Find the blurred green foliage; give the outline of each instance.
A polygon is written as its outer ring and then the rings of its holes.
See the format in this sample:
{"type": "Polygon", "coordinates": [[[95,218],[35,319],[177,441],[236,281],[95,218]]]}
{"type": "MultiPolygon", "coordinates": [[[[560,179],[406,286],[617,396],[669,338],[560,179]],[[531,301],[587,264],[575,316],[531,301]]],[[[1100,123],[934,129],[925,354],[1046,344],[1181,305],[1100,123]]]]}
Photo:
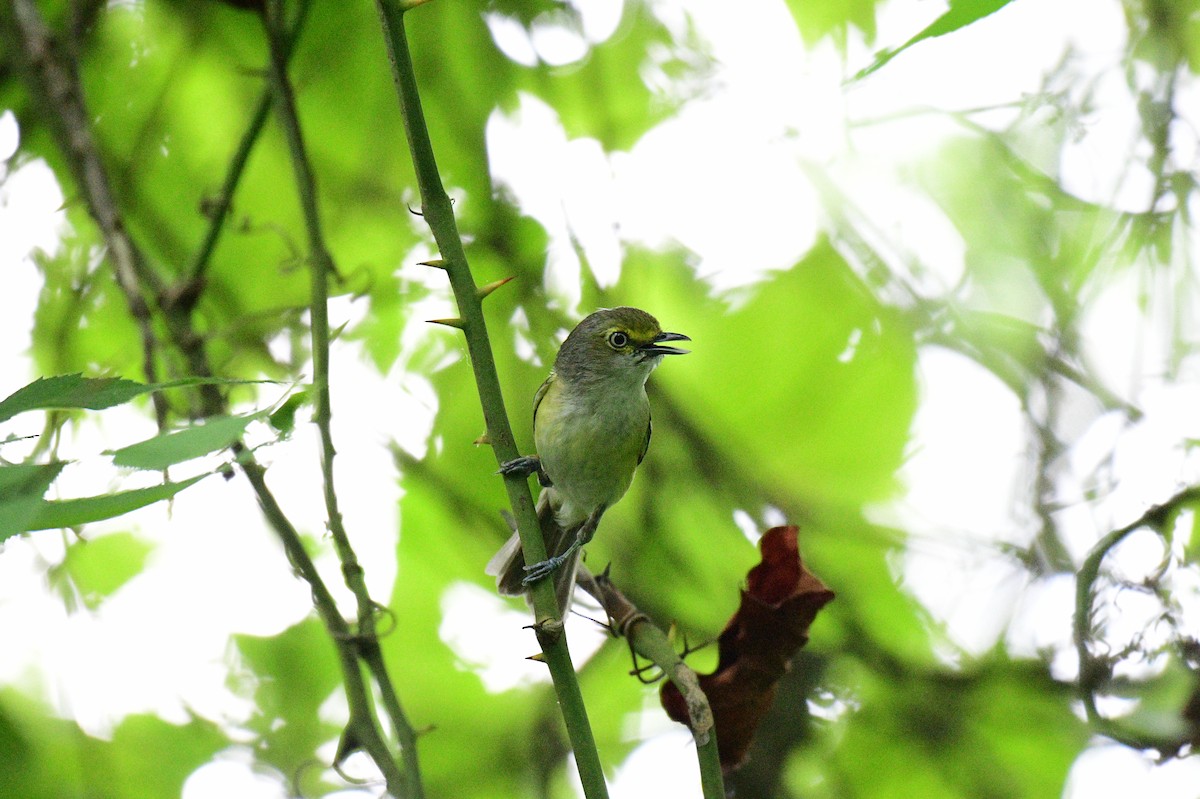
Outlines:
{"type": "MultiPolygon", "coordinates": [[[[1195,3],[1131,2],[1123,6],[1132,37],[1125,67],[1149,65],[1160,80],[1142,89],[1142,140],[1157,191],[1149,211],[1136,213],[1073,197],[1033,153],[1062,147],[1070,126],[1029,122],[1077,111],[1067,93],[1036,98],[1009,130],[982,129],[969,120],[916,181],[963,239],[965,274],[946,296],[922,296],[905,260],[871,244],[876,233],[828,195],[829,229],[792,265],[744,289],[720,294],[695,274],[689,252],[628,245],[618,283],[602,287],[583,269],[585,304],[640,304],[695,341],[693,354],[655,374],[655,441],[629,496],[610,512],[588,555],[592,564],[607,564],[642,610],[699,638],[714,638],[738,602],[738,588],[757,554],[733,520],[740,512],[761,528],[774,513],[801,524],[805,561],[836,592],[744,771],[732,780],[747,797],[1043,797],[1057,794],[1090,732],[1071,705],[1072,687],[1044,656],[1020,658],[1003,649],[968,658],[897,580],[907,533],[871,522],[864,508],[896,495],[896,472],[910,455],[921,346],[949,347],[990,370],[1018,397],[1039,440],[1030,468],[1044,476],[1066,445],[1051,408],[1068,381],[1110,411],[1134,413],[1087,370],[1078,339],[1080,319],[1115,272],[1179,268],[1194,179],[1172,163],[1161,133],[1171,120],[1174,82],[1195,71],[1200,44],[1195,3]],[[809,715],[819,689],[829,713],[809,715]]],[[[437,797],[562,796],[566,750],[547,684],[493,694],[442,640],[442,596],[461,581],[486,586],[481,566],[509,532],[498,514],[505,499],[490,450],[471,444],[484,429],[471,375],[453,331],[429,330],[416,352],[401,353],[412,303],[434,290],[397,272],[429,239],[417,215],[410,164],[373,5],[318,0],[307,18],[291,66],[339,279],[333,290],[366,308],[347,330],[382,376],[400,359],[429,378],[440,401],[428,456],[395,452],[403,492],[393,631],[382,640],[407,711],[424,734],[419,754],[429,795],[437,797]]],[[[443,178],[452,189],[477,283],[519,277],[488,301],[493,345],[519,442],[530,442],[527,407],[564,330],[577,318],[543,288],[548,233],[492,181],[485,132],[489,119],[531,94],[554,109],[568,137],[592,137],[609,153],[626,149],[701,93],[713,58],[695,32],[662,21],[653,4],[628,0],[616,31],[571,66],[516,63],[497,46],[487,22],[578,25],[576,5],[548,0],[480,4],[437,0],[411,14],[412,53],[443,178]],[[679,88],[658,92],[644,79],[651,65],[679,88]],[[536,359],[517,357],[524,342],[532,342],[536,359]]],[[[254,14],[219,2],[149,1],[127,4],[45,2],[42,12],[77,59],[95,137],[129,230],[153,268],[169,281],[182,277],[211,221],[208,211],[264,86],[262,30],[254,14]]],[[[246,731],[132,715],[101,741],[11,688],[0,694],[0,796],[173,797],[190,771],[250,737],[256,762],[314,795],[338,788],[330,777],[302,773],[339,731],[317,711],[339,687],[333,648],[313,619],[273,638],[238,637],[235,646],[258,708],[246,731]]],[[[215,373],[223,378],[300,378],[306,373],[304,233],[282,134],[270,122],[252,151],[191,317],[215,373]],[[294,344],[287,358],[267,345],[279,337],[294,344]]],[[[31,355],[40,374],[105,373],[145,380],[140,338],[55,136],[56,124],[16,55],[21,49],[8,9],[0,13],[0,108],[14,108],[22,128],[18,161],[45,157],[64,186],[71,230],[59,255],[43,260],[31,355]]],[[[580,669],[602,755],[612,768],[636,745],[624,732],[651,690],[631,678],[623,645],[611,642],[580,669]]],[[[52,584],[95,608],[146,563],[148,546],[120,534],[72,545],[52,584]]],[[[787,5],[807,44],[876,36],[876,2],[790,1],[787,5]]],[[[965,2],[871,66],[882,71],[899,50],[977,22],[1006,3],[965,2]]],[[[1030,548],[1007,553],[1036,579],[1071,567],[1030,548]]],[[[1164,646],[1176,706],[1196,672],[1185,654],[1164,646]]],[[[186,359],[168,347],[159,356],[160,380],[189,376],[186,359]]],[[[1192,531],[1173,567],[1196,569],[1196,532],[1192,531]]],[[[1034,496],[1029,514],[1049,519],[1049,496],[1034,496]]],[[[1039,547],[1058,535],[1047,521],[1039,547]]],[[[279,425],[291,431],[294,403],[279,425]]]]}

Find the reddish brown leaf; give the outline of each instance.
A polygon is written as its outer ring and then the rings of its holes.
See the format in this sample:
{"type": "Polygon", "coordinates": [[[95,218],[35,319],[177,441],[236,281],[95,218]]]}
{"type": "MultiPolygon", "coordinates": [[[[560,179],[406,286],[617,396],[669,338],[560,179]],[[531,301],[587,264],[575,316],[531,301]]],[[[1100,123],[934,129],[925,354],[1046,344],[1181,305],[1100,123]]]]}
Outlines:
{"type": "MultiPolygon", "coordinates": [[[[799,554],[795,525],[769,529],[760,542],[762,561],[750,570],[740,606],[718,639],[718,668],[711,674],[698,677],[712,709],[722,765],[726,772],[738,768],[744,761],[755,732],[773,699],[778,681],[789,668],[792,655],[808,641],[808,630],[818,611],[834,597],[833,592],[803,567],[799,554]]],[[[674,685],[668,682],[661,688],[661,704],[674,721],[689,723],[685,701],[674,685]]]]}

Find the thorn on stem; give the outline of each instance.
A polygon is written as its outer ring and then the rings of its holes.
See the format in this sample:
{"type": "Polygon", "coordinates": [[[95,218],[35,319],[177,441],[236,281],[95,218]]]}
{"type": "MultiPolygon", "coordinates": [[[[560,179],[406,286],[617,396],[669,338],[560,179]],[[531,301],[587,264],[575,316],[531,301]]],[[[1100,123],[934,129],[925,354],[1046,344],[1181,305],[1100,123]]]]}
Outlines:
{"type": "Polygon", "coordinates": [[[487,284],[478,288],[476,293],[479,299],[483,300],[500,287],[515,279],[516,276],[511,276],[487,284]]]}
{"type": "Polygon", "coordinates": [[[553,641],[560,637],[563,632],[564,625],[562,620],[547,617],[539,620],[530,625],[526,625],[524,629],[532,629],[543,647],[544,652],[547,639],[553,641]]]}
{"type": "Polygon", "coordinates": [[[437,319],[425,320],[429,323],[442,325],[455,328],[461,330],[465,330],[465,322],[460,318],[446,318],[442,319],[437,319]]]}
{"type": "Polygon", "coordinates": [[[432,259],[427,261],[419,262],[418,265],[441,269],[446,269],[446,264],[444,260],[439,258],[440,259],[432,259]]]}

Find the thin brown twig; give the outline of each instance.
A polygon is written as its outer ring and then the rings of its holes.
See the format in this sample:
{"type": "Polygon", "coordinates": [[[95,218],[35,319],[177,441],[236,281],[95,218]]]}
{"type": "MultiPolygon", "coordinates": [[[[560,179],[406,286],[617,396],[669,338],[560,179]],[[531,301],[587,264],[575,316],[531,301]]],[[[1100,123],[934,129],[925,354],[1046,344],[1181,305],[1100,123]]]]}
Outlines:
{"type": "MultiPolygon", "coordinates": [[[[101,232],[117,279],[141,336],[144,378],[149,382],[158,382],[154,355],[157,347],[151,311],[143,292],[144,285],[156,293],[164,287],[161,277],[148,266],[142,254],[128,234],[106,170],[91,132],[77,67],[67,48],[60,44],[42,17],[33,0],[11,0],[11,6],[23,52],[40,94],[53,119],[61,148],[89,211],[101,232]]],[[[166,422],[166,404],[160,393],[154,393],[153,399],[160,428],[166,422]]]]}

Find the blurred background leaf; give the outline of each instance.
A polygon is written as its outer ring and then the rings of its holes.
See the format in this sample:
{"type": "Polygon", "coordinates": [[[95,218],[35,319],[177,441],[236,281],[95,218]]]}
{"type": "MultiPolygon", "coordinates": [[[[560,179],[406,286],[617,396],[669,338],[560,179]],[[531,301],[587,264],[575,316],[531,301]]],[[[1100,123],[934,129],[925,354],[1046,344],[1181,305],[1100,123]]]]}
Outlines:
{"type": "MultiPolygon", "coordinates": [[[[804,561],[838,596],[819,618],[734,784],[740,797],[1039,797],[1063,794],[1093,732],[1076,711],[1070,604],[1046,600],[1075,570],[1097,538],[1195,479],[1196,434],[1159,420],[1195,411],[1194,126],[1187,103],[1200,51],[1195,2],[1107,2],[1086,13],[1118,18],[1119,40],[1099,62],[1066,49],[1027,92],[997,99],[987,75],[1021,71],[1026,40],[1052,27],[1052,11],[992,0],[929,7],[904,0],[790,1],[769,7],[802,59],[780,60],[749,103],[730,107],[718,28],[701,8],[631,0],[604,10],[558,1],[435,2],[413,11],[407,28],[432,137],[478,284],[516,276],[487,301],[489,330],[519,447],[532,448],[530,404],[566,331],[593,307],[633,303],[693,339],[692,352],[653,376],[654,441],[628,496],[611,511],[586,556],[647,613],[694,644],[714,639],[734,609],[763,528],[796,522],[804,561]],[[978,74],[939,55],[947,42],[998,40],[997,20],[1021,12],[1027,28],[978,74]],[[958,430],[962,446],[923,507],[911,495],[934,430],[958,430]],[[777,199],[719,180],[771,147],[788,153],[777,199]],[[929,52],[957,96],[939,104],[935,85],[907,85],[902,109],[889,100],[912,60],[929,52]],[[686,172],[659,174],[653,155],[662,140],[686,147],[686,172]],[[674,218],[688,191],[718,211],[700,221],[674,218]],[[1012,431],[1010,462],[973,442],[996,430],[1012,431]],[[1082,157],[1095,174],[1119,160],[1112,186],[1074,180],[1082,157]],[[963,398],[950,419],[927,417],[942,395],[963,398]],[[707,234],[730,241],[715,257],[696,243],[709,219],[707,234]],[[957,370],[939,383],[931,362],[951,353],[957,370]],[[997,505],[950,516],[966,495],[997,505]],[[635,211],[669,232],[641,236],[635,211]],[[1056,633],[1029,632],[1026,615],[1041,616],[1056,633]],[[716,145],[705,135],[719,122],[734,132],[716,145]],[[813,90],[810,76],[830,66],[837,74],[813,90]],[[550,175],[548,194],[519,178],[550,175]],[[986,391],[958,386],[982,372],[986,391]]],[[[373,4],[313,0],[290,65],[338,278],[333,284],[335,434],[343,423],[340,491],[396,487],[398,502],[350,525],[386,615],[382,643],[413,724],[429,796],[572,796],[569,754],[546,679],[520,601],[500,601],[481,568],[510,532],[499,511],[505,506],[461,336],[423,321],[453,315],[441,272],[414,264],[437,255],[424,226],[373,4]],[[378,397],[380,425],[366,434],[352,424],[340,407],[378,397]]],[[[300,592],[271,624],[244,606],[219,662],[228,706],[193,708],[182,725],[139,710],[98,725],[77,717],[41,665],[0,696],[0,796],[177,796],[197,768],[234,761],[288,791],[321,796],[346,787],[330,768],[344,713],[333,649],[300,592]]],[[[227,2],[38,3],[79,69],[93,133],[128,229],[156,274],[179,288],[211,223],[214,201],[265,87],[261,21],[227,2]]],[[[218,377],[310,382],[305,236],[283,135],[271,117],[251,149],[226,224],[199,282],[189,319],[218,377]]],[[[0,179],[44,158],[62,189],[61,244],[39,255],[28,354],[12,380],[79,373],[146,381],[143,341],[57,138],[59,123],[33,88],[8,7],[0,15],[0,108],[14,111],[20,140],[0,179]]],[[[197,426],[197,402],[177,389],[158,438],[147,426],[127,435],[84,415],[51,417],[36,445],[21,451],[16,426],[0,452],[0,535],[28,528],[58,477],[70,443],[122,452],[115,465],[155,470],[222,448],[265,412],[284,439],[253,440],[320,565],[337,577],[303,469],[317,472],[299,389],[227,386],[236,413],[197,426]]],[[[1145,735],[1177,738],[1195,672],[1197,513],[1188,506],[1140,567],[1106,563],[1088,621],[1107,679],[1100,688],[1145,735]],[[1121,627],[1144,601],[1145,623],[1121,627]]],[[[172,512],[104,527],[90,522],[175,493],[187,480],[131,496],[107,463],[54,524],[85,524],[83,540],[48,533],[5,542],[69,618],[103,620],[115,601],[158,572],[185,526],[172,512]]],[[[667,724],[624,649],[595,621],[571,619],[572,642],[605,767],[619,774],[667,724]]],[[[250,507],[229,523],[241,538],[216,552],[199,605],[289,571],[276,547],[256,573],[238,567],[266,534],[250,507]]],[[[159,381],[193,376],[189,355],[170,347],[161,317],[153,327],[159,381]]],[[[750,46],[772,60],[779,30],[757,30],[750,46]]],[[[731,30],[750,10],[719,8],[731,30]]],[[[711,646],[691,655],[700,670],[716,660],[711,646]]],[[[217,515],[239,482],[203,511],[217,515]]],[[[264,586],[260,604],[286,601],[264,586]]]]}

